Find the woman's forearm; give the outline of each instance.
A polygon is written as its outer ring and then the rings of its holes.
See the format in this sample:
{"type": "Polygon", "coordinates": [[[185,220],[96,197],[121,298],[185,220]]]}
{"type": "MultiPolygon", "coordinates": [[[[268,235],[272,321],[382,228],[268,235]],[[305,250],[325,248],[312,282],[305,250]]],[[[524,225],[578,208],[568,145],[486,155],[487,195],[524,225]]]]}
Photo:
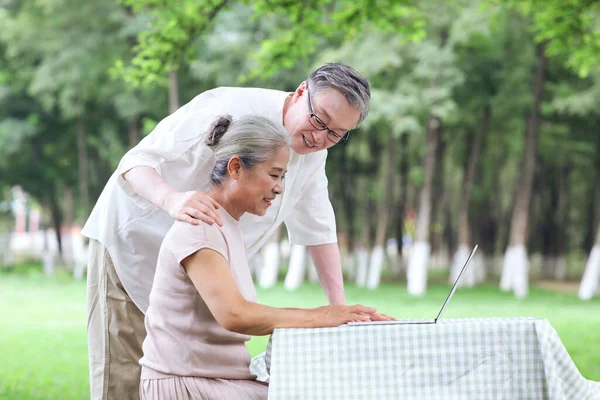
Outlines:
{"type": "Polygon", "coordinates": [[[226,329],[240,333],[255,336],[259,336],[271,334],[275,328],[309,328],[319,326],[317,309],[278,308],[267,306],[252,302],[244,301],[237,312],[232,313],[231,317],[227,323],[226,329]]]}

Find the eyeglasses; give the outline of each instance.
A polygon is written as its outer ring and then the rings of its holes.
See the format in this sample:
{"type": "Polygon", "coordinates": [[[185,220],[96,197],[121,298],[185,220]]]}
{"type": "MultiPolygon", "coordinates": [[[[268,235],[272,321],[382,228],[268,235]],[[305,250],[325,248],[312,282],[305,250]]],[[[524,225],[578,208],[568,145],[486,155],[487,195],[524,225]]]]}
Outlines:
{"type": "Polygon", "coordinates": [[[307,99],[309,114],[310,114],[309,121],[312,126],[317,130],[322,131],[327,130],[327,139],[334,143],[343,143],[347,141],[349,136],[349,131],[343,136],[330,129],[318,116],[314,114],[311,103],[310,94],[307,83],[307,99]]]}

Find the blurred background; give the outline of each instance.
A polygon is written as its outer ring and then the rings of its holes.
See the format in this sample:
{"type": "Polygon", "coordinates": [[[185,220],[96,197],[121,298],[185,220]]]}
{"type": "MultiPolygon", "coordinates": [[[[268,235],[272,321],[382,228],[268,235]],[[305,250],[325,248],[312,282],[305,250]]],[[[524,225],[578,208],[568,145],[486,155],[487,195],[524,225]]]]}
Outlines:
{"type": "MultiPolygon", "coordinates": [[[[220,86],[251,86],[293,91],[317,65],[334,60],[351,65],[369,80],[372,92],[371,113],[362,126],[329,152],[327,167],[330,195],[335,211],[349,303],[365,303],[400,318],[435,317],[473,244],[480,248],[447,312],[447,317],[499,317],[530,316],[549,319],[585,378],[600,379],[600,3],[581,0],[334,1],[122,0],[0,0],[0,311],[0,399],[82,399],[88,397],[85,303],[86,241],[79,233],[103,188],[125,152],[149,134],[160,120],[205,90],[220,86]]],[[[284,226],[251,262],[261,302],[279,306],[316,306],[326,303],[305,247],[289,246],[284,226]]],[[[248,345],[253,356],[264,351],[267,338],[255,338],[248,345]]]]}

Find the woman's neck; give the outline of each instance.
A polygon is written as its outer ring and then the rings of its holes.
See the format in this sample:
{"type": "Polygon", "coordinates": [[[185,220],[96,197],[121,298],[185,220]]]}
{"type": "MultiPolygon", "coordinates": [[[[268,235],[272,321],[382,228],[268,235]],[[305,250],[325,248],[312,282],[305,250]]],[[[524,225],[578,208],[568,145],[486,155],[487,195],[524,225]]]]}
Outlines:
{"type": "Polygon", "coordinates": [[[218,186],[210,189],[208,195],[220,204],[235,220],[239,220],[245,211],[243,209],[237,202],[224,186],[218,186]]]}

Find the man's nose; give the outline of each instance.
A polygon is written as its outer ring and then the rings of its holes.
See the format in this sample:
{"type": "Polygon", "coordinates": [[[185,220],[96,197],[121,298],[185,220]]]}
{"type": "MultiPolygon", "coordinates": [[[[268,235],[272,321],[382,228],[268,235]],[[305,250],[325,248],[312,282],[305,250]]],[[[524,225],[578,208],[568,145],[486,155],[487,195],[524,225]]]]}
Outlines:
{"type": "Polygon", "coordinates": [[[311,131],[311,136],[313,144],[320,146],[324,143],[325,140],[327,135],[327,131],[325,130],[320,131],[322,130],[313,129],[315,130],[311,131]]]}

